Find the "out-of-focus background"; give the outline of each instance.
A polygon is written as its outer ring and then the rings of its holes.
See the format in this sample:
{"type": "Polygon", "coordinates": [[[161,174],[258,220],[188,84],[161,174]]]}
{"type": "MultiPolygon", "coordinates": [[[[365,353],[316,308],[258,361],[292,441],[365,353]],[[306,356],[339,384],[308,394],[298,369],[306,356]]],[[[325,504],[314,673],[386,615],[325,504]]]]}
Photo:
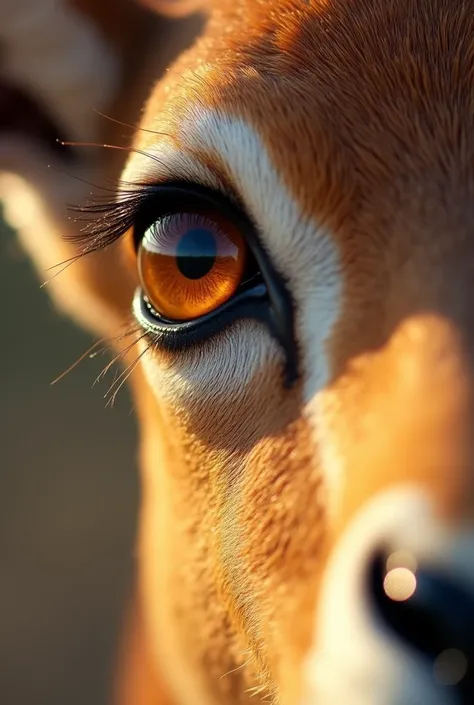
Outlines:
{"type": "Polygon", "coordinates": [[[0,372],[0,703],[4,705],[106,705],[110,691],[110,679],[124,603],[130,587],[138,488],[135,455],[134,419],[126,389],[122,387],[114,407],[108,408],[103,397],[113,379],[113,371],[99,384],[91,386],[108,359],[105,355],[83,361],[54,386],[49,384],[90,346],[93,340],[55,312],[24,253],[0,218],[0,319],[1,323],[0,372]]]}
{"type": "MultiPolygon", "coordinates": [[[[86,358],[55,385],[50,384],[96,342],[55,310],[15,236],[2,221],[0,204],[0,509],[0,705],[110,705],[112,678],[126,604],[131,592],[133,576],[132,562],[139,495],[135,420],[128,391],[123,385],[111,409],[104,397],[114,379],[115,367],[95,386],[94,382],[110,358],[106,355],[86,358]]],[[[147,13],[131,0],[81,0],[77,4],[95,14],[110,35],[117,35],[117,46],[124,52],[122,94],[106,110],[112,121],[101,120],[109,142],[127,146],[133,131],[125,126],[137,124],[143,102],[153,84],[177,54],[192,41],[203,21],[198,17],[172,21],[147,13]],[[112,122],[115,118],[127,125],[112,122]]],[[[104,160],[110,165],[105,171],[116,181],[125,152],[109,150],[104,160]]],[[[64,173],[75,175],[69,166],[64,173]]]]}

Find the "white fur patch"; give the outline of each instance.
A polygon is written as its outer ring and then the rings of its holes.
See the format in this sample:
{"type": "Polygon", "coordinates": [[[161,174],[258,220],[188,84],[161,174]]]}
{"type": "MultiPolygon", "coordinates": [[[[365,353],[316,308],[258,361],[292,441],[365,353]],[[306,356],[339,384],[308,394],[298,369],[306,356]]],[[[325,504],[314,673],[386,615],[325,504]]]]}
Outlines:
{"type": "Polygon", "coordinates": [[[323,347],[340,313],[341,281],[337,247],[330,235],[302,213],[297,202],[285,186],[283,175],[278,174],[270,160],[266,147],[256,132],[241,119],[227,116],[214,111],[197,113],[183,123],[180,138],[189,148],[217,154],[229,169],[233,183],[251,216],[258,225],[264,245],[270,254],[277,268],[287,281],[297,309],[297,337],[303,353],[303,366],[307,402],[327,383],[330,373],[328,360],[323,347]]]}
{"type": "MultiPolygon", "coordinates": [[[[143,365],[152,388],[158,398],[184,413],[194,401],[212,404],[213,399],[229,398],[229,405],[237,395],[243,394],[254,378],[256,374],[272,361],[277,362],[280,354],[277,344],[268,335],[264,325],[255,321],[245,320],[239,322],[208,343],[186,351],[176,353],[171,363],[167,354],[163,357],[157,352],[151,351],[143,355],[143,365]]],[[[146,350],[147,344],[143,341],[139,346],[139,354],[146,350]]],[[[139,301],[136,296],[133,306],[139,306],[139,301]]]]}
{"type": "MultiPolygon", "coordinates": [[[[233,185],[259,229],[263,243],[278,269],[287,281],[296,306],[297,316],[297,337],[302,353],[302,370],[304,378],[305,399],[308,403],[327,382],[331,369],[323,346],[340,313],[341,279],[337,248],[331,237],[312,220],[304,215],[272,164],[265,146],[256,132],[241,119],[210,110],[195,112],[182,123],[179,137],[181,143],[190,150],[206,154],[211,162],[213,154],[224,162],[232,179],[233,185]]],[[[134,157],[126,171],[124,178],[132,180],[145,175],[148,181],[152,177],[160,181],[183,176],[214,188],[220,184],[219,174],[178,149],[167,144],[148,151],[153,161],[146,157],[134,157]]],[[[258,340],[249,341],[249,353],[257,344],[268,347],[268,335],[258,340]]],[[[226,364],[224,349],[215,352],[215,364],[226,364]]],[[[232,385],[234,375],[240,378],[238,365],[233,376],[231,370],[228,383],[232,385]]],[[[251,354],[249,359],[265,359],[263,350],[259,355],[251,354]]],[[[180,369],[180,362],[177,358],[176,369],[180,369]]]]}
{"type": "MultiPolygon", "coordinates": [[[[325,427],[319,393],[327,383],[331,373],[325,345],[340,314],[342,294],[342,277],[337,246],[329,234],[304,214],[284,183],[283,175],[278,173],[271,162],[266,147],[254,129],[241,119],[210,110],[205,112],[195,110],[182,124],[179,137],[181,143],[191,151],[205,154],[211,163],[214,154],[226,165],[235,189],[239,194],[249,214],[258,225],[262,241],[277,268],[287,282],[296,307],[296,335],[302,356],[300,363],[304,382],[305,411],[313,427],[328,482],[330,511],[335,512],[342,478],[342,465],[325,427]]],[[[187,363],[178,355],[174,369],[166,371],[167,380],[150,358],[146,367],[157,393],[163,394],[167,384],[185,402],[185,390],[190,392],[196,384],[202,394],[205,387],[211,395],[213,378],[222,379],[224,384],[213,388],[228,393],[253,375],[264,361],[270,347],[270,337],[260,329],[258,334],[248,335],[246,327],[242,326],[229,331],[225,344],[219,343],[212,353],[194,357],[186,356],[187,363]],[[235,353],[231,365],[228,353],[235,353]],[[247,336],[238,341],[235,336],[247,336]]],[[[214,188],[225,188],[218,174],[186,153],[166,143],[148,152],[156,161],[143,156],[132,158],[124,179],[153,178],[159,181],[184,177],[214,188]]]]}

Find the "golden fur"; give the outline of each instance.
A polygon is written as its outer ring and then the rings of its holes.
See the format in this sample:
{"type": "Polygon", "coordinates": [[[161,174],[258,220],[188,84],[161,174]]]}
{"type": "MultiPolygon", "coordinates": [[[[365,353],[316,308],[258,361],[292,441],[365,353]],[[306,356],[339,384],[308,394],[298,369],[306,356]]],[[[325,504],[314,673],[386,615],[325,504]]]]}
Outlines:
{"type": "MultiPolygon", "coordinates": [[[[154,670],[178,705],[236,705],[247,701],[252,690],[287,705],[299,702],[302,661],[312,644],[314,614],[326,558],[356,512],[380,490],[406,482],[421,484],[446,522],[472,521],[473,323],[470,306],[474,277],[474,247],[471,235],[474,194],[474,139],[472,125],[474,77],[474,2],[399,0],[278,0],[217,0],[209,3],[210,17],[197,44],[183,53],[151,91],[133,146],[146,153],[166,143],[186,153],[181,127],[208,110],[242,120],[259,135],[284,186],[303,214],[329,232],[338,253],[343,293],[339,318],[326,344],[331,378],[319,395],[327,442],[343,460],[343,478],[336,517],[328,516],[328,479],[305,407],[304,379],[310,372],[303,367],[302,380],[289,392],[281,384],[281,359],[272,350],[261,372],[230,397],[222,386],[212,398],[192,392],[178,401],[150,383],[150,377],[138,368],[131,379],[140,426],[143,492],[139,546],[139,600],[143,610],[143,640],[149,644],[152,667],[143,660],[135,667],[154,670]]],[[[133,268],[123,289],[123,258],[102,256],[100,269],[89,265],[82,284],[109,308],[128,309],[137,275],[133,268]],[[113,267],[118,276],[105,291],[100,283],[113,267]]],[[[219,353],[219,337],[201,348],[199,360],[191,350],[178,361],[171,353],[151,352],[147,367],[172,371],[219,353]]],[[[218,153],[194,150],[192,154],[234,192],[233,175],[218,153]]],[[[142,175],[147,158],[133,153],[125,171],[129,180],[142,175]]],[[[129,699],[133,705],[151,705],[149,690],[129,699]]],[[[234,336],[254,335],[251,324],[242,323],[234,336]]],[[[153,165],[149,159],[149,181],[154,181],[153,165]]]]}

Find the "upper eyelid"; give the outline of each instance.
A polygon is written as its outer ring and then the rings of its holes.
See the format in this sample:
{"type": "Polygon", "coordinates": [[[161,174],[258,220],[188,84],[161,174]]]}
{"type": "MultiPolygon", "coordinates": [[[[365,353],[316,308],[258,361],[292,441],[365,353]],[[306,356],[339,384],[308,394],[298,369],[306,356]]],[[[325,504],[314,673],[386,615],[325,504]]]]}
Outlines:
{"type": "MultiPolygon", "coordinates": [[[[242,213],[242,220],[248,220],[245,209],[233,193],[229,194],[227,190],[210,188],[206,185],[176,180],[166,183],[135,183],[126,188],[119,189],[113,199],[107,202],[94,201],[72,210],[81,216],[75,220],[87,220],[87,215],[93,216],[79,232],[69,237],[70,241],[79,246],[78,257],[107,248],[125,236],[131,231],[143,229],[140,225],[146,222],[147,209],[154,211],[157,219],[167,214],[166,200],[159,208],[158,203],[160,195],[165,199],[167,190],[172,193],[174,189],[189,189],[190,194],[202,189],[203,193],[208,192],[209,203],[211,194],[221,198],[234,209],[242,213]]],[[[154,218],[149,216],[147,226],[153,222],[154,218]]],[[[169,212],[178,212],[178,208],[174,206],[169,212]]]]}
{"type": "Polygon", "coordinates": [[[150,149],[137,151],[125,169],[123,178],[130,183],[139,182],[145,184],[163,184],[178,181],[186,181],[198,183],[216,190],[226,190],[227,177],[222,175],[210,158],[192,151],[184,151],[169,142],[161,142],[150,149]]]}
{"type": "Polygon", "coordinates": [[[133,150],[134,156],[125,169],[121,183],[108,202],[93,200],[88,204],[72,209],[83,218],[89,215],[94,216],[79,233],[74,234],[70,239],[80,247],[79,256],[103,249],[125,236],[134,224],[144,202],[151,198],[152,192],[173,183],[188,183],[198,185],[218,193],[248,217],[248,212],[228,169],[209,154],[192,151],[184,151],[169,143],[162,143],[154,148],[147,150],[133,150]]]}
{"type": "Polygon", "coordinates": [[[138,152],[125,168],[124,179],[128,179],[131,183],[138,181],[143,184],[158,185],[180,182],[194,183],[218,192],[245,211],[245,203],[237,185],[234,181],[231,171],[215,152],[188,148],[184,150],[169,142],[161,142],[150,149],[138,152]]]}

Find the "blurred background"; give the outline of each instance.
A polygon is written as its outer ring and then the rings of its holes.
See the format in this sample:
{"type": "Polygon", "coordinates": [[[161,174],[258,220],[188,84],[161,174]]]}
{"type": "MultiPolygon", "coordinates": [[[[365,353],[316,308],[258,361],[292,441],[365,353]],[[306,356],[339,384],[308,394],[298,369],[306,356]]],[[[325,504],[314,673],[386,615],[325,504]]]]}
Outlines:
{"type": "MultiPolygon", "coordinates": [[[[15,235],[2,220],[0,202],[0,339],[0,646],[0,705],[110,705],[112,678],[127,601],[132,589],[132,559],[137,519],[138,481],[135,419],[127,388],[122,386],[112,409],[104,398],[117,372],[115,365],[102,381],[93,384],[110,359],[106,354],[86,358],[54,385],[50,383],[66,370],[96,341],[56,312],[15,235]]],[[[130,0],[74,0],[74,4],[92,14],[122,57],[121,95],[107,107],[107,114],[131,125],[137,124],[143,102],[155,80],[200,29],[202,19],[176,20],[159,19],[130,0]]],[[[127,146],[134,130],[94,115],[110,142],[127,146]]],[[[9,130],[31,128],[25,112],[14,112],[0,92],[0,115],[9,130]]],[[[109,150],[107,173],[116,181],[126,153],[109,150]]],[[[43,19],[32,4],[35,20],[43,19]]],[[[30,57],[34,69],[36,56],[30,57]]],[[[16,8],[14,0],[7,8],[16,8]]]]}
{"type": "Polygon", "coordinates": [[[0,353],[0,703],[4,705],[105,705],[110,691],[110,677],[121,623],[123,604],[130,588],[132,548],[136,521],[138,484],[135,457],[135,434],[134,419],[127,390],[123,386],[112,409],[103,398],[113,379],[113,371],[92,388],[95,379],[109,359],[105,356],[87,358],[53,387],[50,382],[71,365],[94,341],[55,311],[13,234],[0,220],[1,344],[0,353]]]}

